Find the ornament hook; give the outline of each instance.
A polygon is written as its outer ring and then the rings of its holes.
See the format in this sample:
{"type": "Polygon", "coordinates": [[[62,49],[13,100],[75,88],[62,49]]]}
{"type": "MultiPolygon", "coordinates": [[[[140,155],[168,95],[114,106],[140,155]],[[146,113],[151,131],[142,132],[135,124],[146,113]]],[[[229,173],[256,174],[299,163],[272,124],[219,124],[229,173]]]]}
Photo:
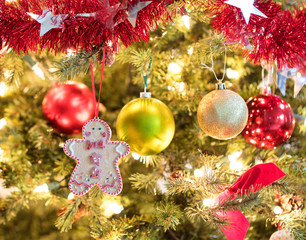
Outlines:
{"type": "Polygon", "coordinates": [[[149,62],[148,67],[146,71],[146,73],[144,73],[144,67],[146,66],[146,62],[144,63],[142,68],[141,70],[144,81],[143,88],[144,86],[144,92],[146,93],[147,88],[148,84],[147,82],[148,76],[150,72],[153,60],[151,55],[149,54],[151,53],[146,52],[142,52],[144,53],[141,53],[140,57],[141,57],[146,54],[150,59],[149,62]]]}
{"type": "Polygon", "coordinates": [[[218,82],[218,84],[222,84],[223,81],[225,77],[226,67],[227,51],[227,49],[225,43],[223,43],[224,47],[224,52],[225,56],[224,57],[224,69],[222,79],[218,79],[218,78],[213,68],[214,68],[214,63],[212,51],[211,52],[211,58],[212,66],[210,67],[207,65],[201,62],[202,68],[205,69],[209,69],[212,73],[213,71],[213,73],[215,77],[218,82]]]}

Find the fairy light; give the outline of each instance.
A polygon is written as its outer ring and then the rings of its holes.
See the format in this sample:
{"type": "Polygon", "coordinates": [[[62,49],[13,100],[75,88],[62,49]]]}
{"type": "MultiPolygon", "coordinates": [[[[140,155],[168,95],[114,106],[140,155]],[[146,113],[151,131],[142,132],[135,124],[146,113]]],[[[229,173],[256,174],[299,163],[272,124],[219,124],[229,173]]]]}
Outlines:
{"type": "Polygon", "coordinates": [[[7,124],[7,122],[5,118],[2,118],[0,121],[0,130],[4,128],[7,124]]]}
{"type": "Polygon", "coordinates": [[[69,193],[69,194],[67,198],[68,200],[72,200],[73,199],[75,195],[73,193],[69,193]]]}
{"type": "Polygon", "coordinates": [[[6,93],[8,90],[8,89],[5,83],[3,82],[1,82],[0,85],[0,96],[3,97],[6,93]]]}
{"type": "Polygon", "coordinates": [[[182,69],[182,68],[178,63],[174,62],[170,62],[168,68],[168,72],[175,75],[176,74],[177,74],[181,73],[182,69]]]}
{"type": "Polygon", "coordinates": [[[38,65],[38,63],[36,64],[32,67],[32,69],[37,76],[44,80],[45,80],[45,78],[44,74],[42,70],[38,65]]]}
{"type": "Polygon", "coordinates": [[[140,155],[137,153],[133,152],[132,155],[132,156],[135,160],[139,160],[140,159],[140,155]]]}
{"type": "Polygon", "coordinates": [[[234,170],[235,171],[241,171],[243,168],[243,164],[240,162],[236,160],[241,156],[242,152],[235,152],[235,153],[228,155],[228,158],[230,162],[230,169],[234,170]]]}
{"type": "Polygon", "coordinates": [[[114,214],[118,214],[121,213],[124,208],[123,206],[116,201],[112,200],[107,200],[101,205],[101,208],[105,209],[104,210],[104,214],[106,217],[110,217],[114,214]]]}
{"type": "Polygon", "coordinates": [[[76,54],[76,51],[73,49],[67,49],[67,56],[71,57],[72,56],[76,54]]]}
{"type": "MultiPolygon", "coordinates": [[[[180,82],[172,81],[172,85],[170,85],[167,87],[169,91],[177,91],[183,95],[186,95],[185,83],[184,82],[180,82]]],[[[180,76],[179,74],[178,78],[180,76]]]]}
{"type": "Polygon", "coordinates": [[[207,207],[210,207],[214,205],[215,201],[215,199],[211,198],[207,198],[203,200],[203,205],[207,207]]]}
{"type": "Polygon", "coordinates": [[[283,211],[281,207],[279,206],[275,206],[273,212],[274,210],[275,215],[276,213],[277,215],[282,213],[283,211]]]}
{"type": "Polygon", "coordinates": [[[238,79],[239,77],[239,72],[230,68],[227,68],[226,71],[227,77],[230,79],[238,79]]]}
{"type": "Polygon", "coordinates": [[[193,46],[191,46],[188,50],[188,55],[192,55],[194,50],[193,46]]]}
{"type": "Polygon", "coordinates": [[[203,177],[204,175],[204,170],[202,169],[195,169],[194,172],[194,176],[197,177],[203,177]]]}
{"type": "Polygon", "coordinates": [[[297,78],[301,78],[302,74],[299,72],[297,72],[297,78]]]}
{"type": "Polygon", "coordinates": [[[184,24],[187,29],[190,29],[190,17],[187,15],[183,15],[182,18],[182,20],[184,24]]]}
{"type": "Polygon", "coordinates": [[[39,186],[34,189],[33,192],[38,193],[49,193],[49,188],[47,184],[46,183],[44,184],[39,186]]]}

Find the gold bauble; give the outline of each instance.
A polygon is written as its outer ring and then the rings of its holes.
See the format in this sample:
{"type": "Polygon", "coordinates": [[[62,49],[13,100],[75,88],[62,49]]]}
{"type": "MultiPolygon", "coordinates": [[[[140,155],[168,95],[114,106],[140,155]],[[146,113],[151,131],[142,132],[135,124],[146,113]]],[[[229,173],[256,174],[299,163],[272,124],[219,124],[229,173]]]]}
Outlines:
{"type": "Polygon", "coordinates": [[[132,101],[123,107],[118,116],[116,126],[117,134],[119,139],[126,142],[130,145],[132,151],[137,153],[142,156],[147,156],[156,154],[164,150],[171,142],[175,131],[175,123],[171,112],[165,104],[155,98],[147,97],[142,97],[132,101]]]}
{"type": "Polygon", "coordinates": [[[270,240],[294,240],[294,236],[288,231],[284,229],[283,230],[279,230],[275,232],[271,235],[270,240]]]}
{"type": "MultiPolygon", "coordinates": [[[[232,138],[238,135],[243,130],[246,125],[248,118],[248,109],[246,104],[243,98],[235,92],[221,88],[213,91],[204,96],[199,105],[197,115],[198,122],[202,130],[208,135],[214,138],[223,140],[232,138]]],[[[226,87],[222,84],[223,88],[226,87]]]]}

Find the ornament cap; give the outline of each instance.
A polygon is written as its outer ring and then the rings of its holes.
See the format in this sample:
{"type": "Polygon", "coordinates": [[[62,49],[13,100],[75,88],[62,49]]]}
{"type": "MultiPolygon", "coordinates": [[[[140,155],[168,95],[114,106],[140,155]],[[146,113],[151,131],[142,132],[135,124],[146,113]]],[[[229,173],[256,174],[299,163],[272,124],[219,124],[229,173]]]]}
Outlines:
{"type": "Polygon", "coordinates": [[[140,98],[151,98],[151,92],[141,92],[140,94],[140,98]]]}
{"type": "Polygon", "coordinates": [[[219,90],[225,90],[226,88],[226,87],[225,83],[221,83],[223,82],[216,84],[216,89],[219,90]]]}
{"type": "Polygon", "coordinates": [[[261,94],[271,94],[271,90],[270,86],[265,86],[261,88],[261,94]]]}

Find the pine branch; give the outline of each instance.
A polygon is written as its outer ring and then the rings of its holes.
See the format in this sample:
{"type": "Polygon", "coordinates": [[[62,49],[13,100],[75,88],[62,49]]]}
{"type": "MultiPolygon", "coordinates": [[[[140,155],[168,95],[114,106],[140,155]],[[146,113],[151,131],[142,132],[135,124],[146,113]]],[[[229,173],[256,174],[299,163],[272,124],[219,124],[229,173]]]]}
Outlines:
{"type": "Polygon", "coordinates": [[[81,51],[70,57],[64,57],[59,60],[60,61],[54,62],[54,66],[56,70],[57,69],[54,73],[58,78],[59,76],[59,81],[64,81],[66,80],[73,79],[77,76],[81,74],[82,72],[85,73],[88,71],[89,67],[89,59],[92,57],[95,64],[96,60],[95,53],[96,55],[98,51],[96,51],[91,54],[85,51],[81,51]]]}
{"type": "Polygon", "coordinates": [[[208,207],[201,205],[197,205],[194,207],[187,207],[185,210],[186,216],[193,221],[197,221],[201,220],[205,222],[210,221],[215,225],[217,226],[219,224],[226,225],[226,220],[223,218],[218,217],[218,216],[216,213],[216,211],[214,211],[209,207],[208,207]]]}
{"type": "Polygon", "coordinates": [[[131,229],[135,227],[137,228],[145,224],[142,220],[142,217],[133,216],[132,218],[128,218],[125,216],[122,218],[116,219],[112,219],[100,225],[93,226],[91,231],[91,235],[94,239],[101,240],[99,239],[107,240],[122,239],[122,237],[128,235],[128,234],[127,230],[131,229]]]}
{"type": "Polygon", "coordinates": [[[74,199],[73,199],[69,205],[65,208],[60,211],[58,218],[55,223],[55,226],[62,232],[66,232],[73,227],[72,226],[72,225],[75,220],[76,215],[80,206],[84,200],[83,201],[83,197],[78,197],[74,199]]]}
{"type": "MultiPolygon", "coordinates": [[[[212,32],[209,33],[210,37],[199,41],[193,45],[194,47],[194,52],[193,56],[194,60],[198,62],[198,64],[203,63],[211,62],[211,55],[215,58],[220,55],[224,53],[225,44],[226,40],[224,36],[221,34],[219,35],[212,32]]],[[[228,45],[225,46],[229,49],[231,45],[226,44],[228,45]]]]}
{"type": "Polygon", "coordinates": [[[171,202],[168,202],[161,204],[157,207],[156,220],[156,224],[163,226],[165,232],[171,228],[175,230],[176,230],[176,226],[179,225],[184,215],[183,213],[178,206],[171,202]]]}
{"type": "Polygon", "coordinates": [[[154,189],[156,188],[156,183],[157,179],[161,176],[159,176],[153,173],[151,174],[146,175],[138,173],[134,174],[128,179],[132,182],[131,183],[133,188],[140,190],[144,190],[148,193],[154,193],[154,189]]]}
{"type": "Polygon", "coordinates": [[[142,68],[147,67],[150,61],[150,57],[152,54],[150,49],[138,49],[135,47],[129,47],[129,48],[119,52],[116,57],[117,60],[121,63],[131,63],[140,73],[142,68]]]}
{"type": "Polygon", "coordinates": [[[288,214],[283,214],[277,215],[273,222],[275,225],[279,223],[280,222],[282,226],[282,228],[289,229],[289,230],[294,236],[296,240],[302,240],[306,239],[306,234],[305,230],[306,226],[306,213],[305,208],[304,210],[300,210],[294,211],[288,214]]]}
{"type": "Polygon", "coordinates": [[[29,203],[32,199],[31,195],[28,191],[20,190],[22,191],[15,192],[9,197],[7,199],[0,201],[0,212],[1,214],[0,223],[6,223],[14,218],[20,210],[24,209],[29,207],[29,203]]]}
{"type": "Polygon", "coordinates": [[[59,158],[55,160],[55,163],[56,167],[54,168],[54,172],[60,174],[58,175],[63,176],[70,175],[73,169],[75,164],[72,160],[73,159],[66,157],[68,156],[60,156],[59,158]]]}
{"type": "Polygon", "coordinates": [[[24,74],[23,59],[23,55],[18,53],[14,51],[10,51],[10,52],[6,54],[2,57],[0,57],[0,81],[5,81],[8,85],[12,85],[14,82],[17,87],[19,85],[20,79],[23,75],[24,74]]]}

